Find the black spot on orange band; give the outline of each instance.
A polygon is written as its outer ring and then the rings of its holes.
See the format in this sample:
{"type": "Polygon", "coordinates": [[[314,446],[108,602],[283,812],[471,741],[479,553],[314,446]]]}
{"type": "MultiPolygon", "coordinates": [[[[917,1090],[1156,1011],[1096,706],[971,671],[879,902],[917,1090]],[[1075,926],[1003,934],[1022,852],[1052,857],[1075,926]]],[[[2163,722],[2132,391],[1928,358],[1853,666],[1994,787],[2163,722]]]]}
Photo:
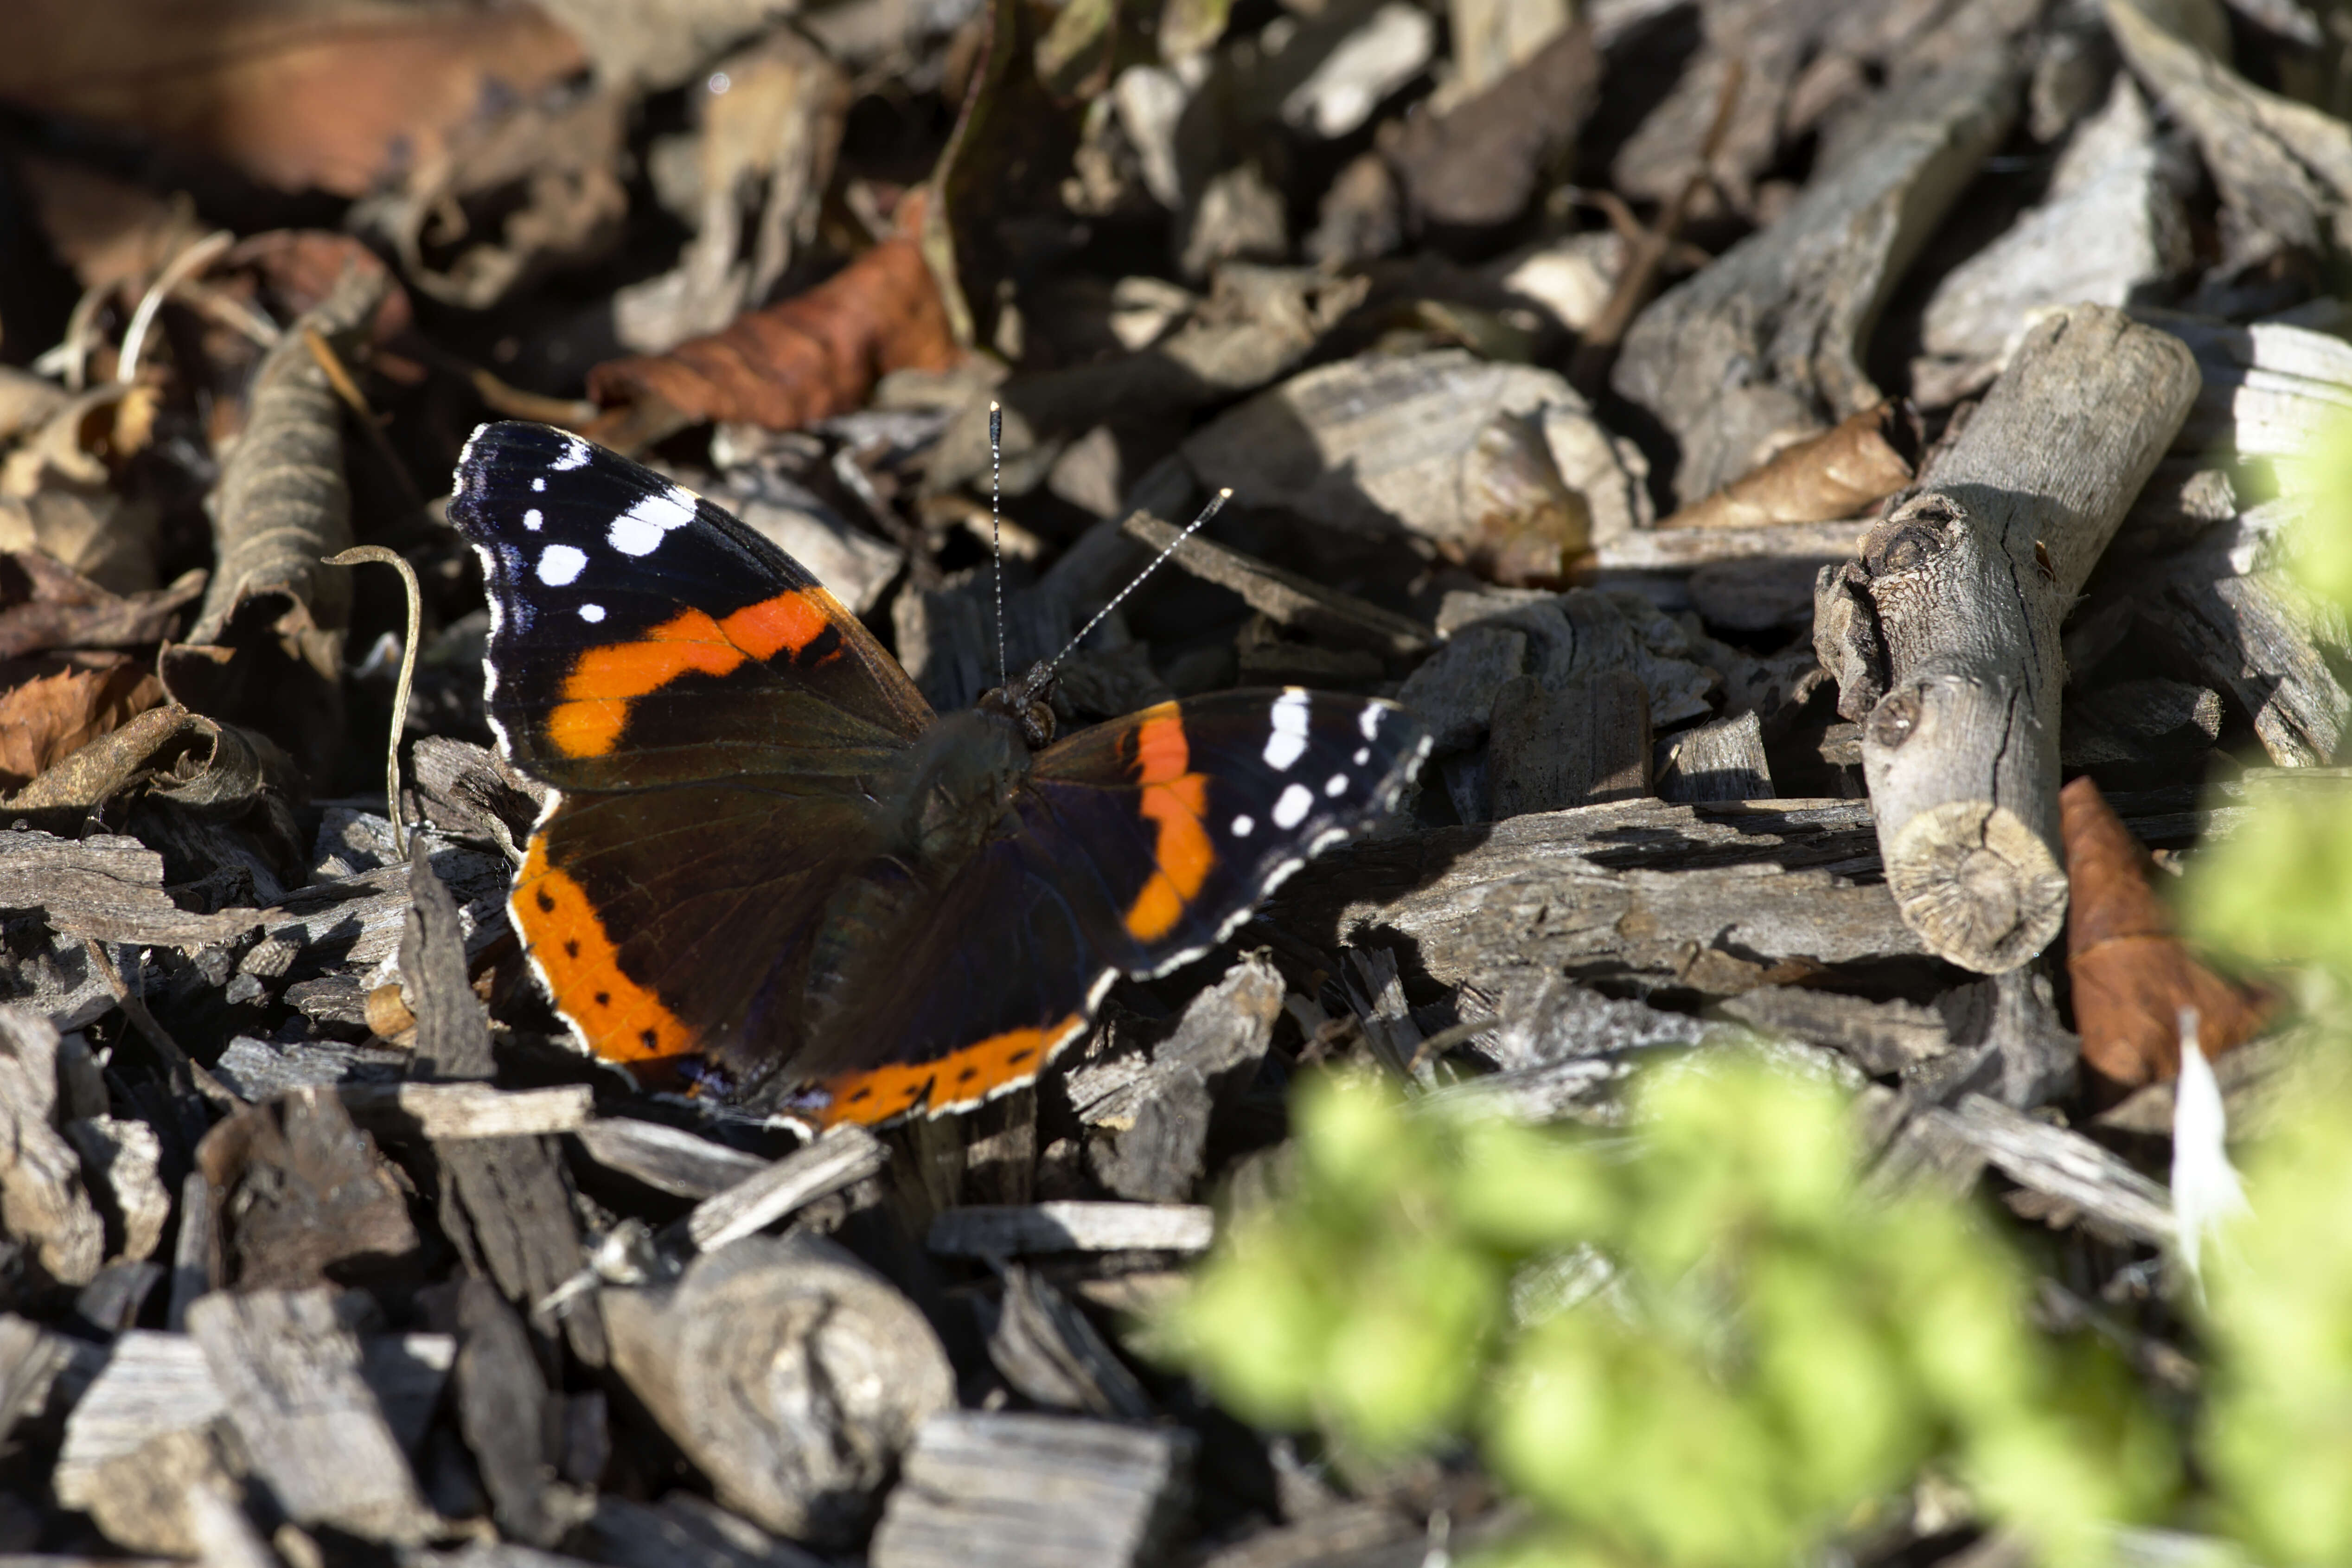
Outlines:
{"type": "Polygon", "coordinates": [[[921,1110],[935,1113],[978,1103],[995,1091],[1032,1080],[1045,1061],[1084,1029],[1084,1015],[1075,1012],[1045,1027],[1016,1029],[992,1036],[929,1062],[891,1065],[863,1072],[840,1075],[817,1085],[806,1102],[815,1107],[809,1115],[821,1130],[847,1121],[874,1126],[921,1110]]]}
{"type": "Polygon", "coordinates": [[[545,975],[555,1000],[596,1055],[613,1061],[633,1063],[685,1054],[693,1044],[691,1032],[652,990],[636,983],[619,967],[617,949],[583,888],[573,877],[547,862],[544,837],[533,837],[509,906],[519,932],[545,975]]]}

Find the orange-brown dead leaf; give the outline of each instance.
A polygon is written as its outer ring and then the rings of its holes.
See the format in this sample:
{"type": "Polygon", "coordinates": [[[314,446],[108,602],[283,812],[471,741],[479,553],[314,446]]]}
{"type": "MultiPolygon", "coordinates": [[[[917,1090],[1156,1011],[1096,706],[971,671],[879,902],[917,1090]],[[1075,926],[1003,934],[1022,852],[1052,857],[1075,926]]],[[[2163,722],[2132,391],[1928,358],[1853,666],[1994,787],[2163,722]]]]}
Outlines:
{"type": "Polygon", "coordinates": [[[108,734],[127,721],[163,701],[163,688],[146,662],[110,651],[45,655],[0,662],[0,791],[13,791],[88,743],[108,734]]]}
{"type": "Polygon", "coordinates": [[[157,142],[215,156],[258,183],[287,190],[319,189],[355,198],[407,167],[437,157],[452,132],[476,118],[485,103],[531,94],[583,68],[587,57],[572,35],[532,9],[357,0],[10,0],[8,47],[0,51],[0,99],[25,108],[142,132],[157,142]]]}
{"type": "Polygon", "coordinates": [[[1732,529],[1787,523],[1832,521],[1852,516],[1912,481],[1918,443],[1916,426],[1899,405],[1882,401],[1852,416],[1832,428],[1791,445],[1731,484],[1660,521],[1659,528],[1732,529]]]}
{"type": "Polygon", "coordinates": [[[815,289],[743,316],[717,333],[688,341],[667,353],[608,361],[589,372],[588,392],[598,403],[617,410],[590,431],[602,438],[649,439],[688,425],[708,421],[744,421],[771,429],[790,429],[862,406],[878,378],[895,369],[950,369],[960,357],[933,277],[914,238],[912,215],[902,214],[900,237],[885,240],[815,289]]]}
{"type": "Polygon", "coordinates": [[[2171,911],[2149,884],[2149,858],[2088,776],[2076,778],[2061,791],[2062,827],[2071,880],[2067,961],[2084,1060],[2105,1079],[2126,1087],[2174,1079],[2179,1068],[2181,1007],[2197,1010],[2200,1046],[2210,1058],[2242,1044],[2260,1028],[2267,1011],[2266,999],[2211,971],[2177,938],[2171,911]]]}

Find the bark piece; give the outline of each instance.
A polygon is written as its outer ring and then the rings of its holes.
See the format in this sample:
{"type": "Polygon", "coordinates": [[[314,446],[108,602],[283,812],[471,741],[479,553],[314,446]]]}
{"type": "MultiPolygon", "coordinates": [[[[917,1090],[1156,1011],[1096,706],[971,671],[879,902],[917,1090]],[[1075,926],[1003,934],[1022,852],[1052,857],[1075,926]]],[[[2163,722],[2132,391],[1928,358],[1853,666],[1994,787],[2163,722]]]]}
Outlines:
{"type": "Polygon", "coordinates": [[[588,1500],[556,1481],[562,1401],[547,1388],[535,1358],[532,1340],[519,1318],[487,1280],[469,1279],[458,1283],[456,1314],[459,1341],[454,1367],[458,1423],[491,1500],[494,1519],[504,1535],[541,1545],[551,1544],[590,1510],[588,1500]]]}
{"type": "Polygon", "coordinates": [[[1692,1016],[1606,995],[1552,973],[1510,967],[1464,984],[1454,1005],[1465,1024],[1486,1016],[1494,1022],[1471,1038],[1474,1048],[1505,1073],[1584,1058],[1618,1057],[1696,1044],[1716,1027],[1692,1016]]]}
{"type": "Polygon", "coordinates": [[[1265,954],[1252,952],[1187,1005],[1171,1032],[1144,1053],[1128,1054],[1073,1069],[1064,1081],[1072,1107],[1091,1131],[1089,1155],[1097,1178],[1119,1197],[1140,1202],[1180,1202],[1189,1197],[1205,1170],[1207,1137],[1213,1113],[1245,1092],[1265,1058],[1281,1009],[1284,984],[1265,954]]]}
{"type": "Polygon", "coordinates": [[[1485,363],[1455,349],[1354,360],[1311,369],[1229,412],[1185,442],[1183,457],[1205,485],[1230,486],[1257,506],[1284,508],[1335,531],[1378,542],[1409,535],[1434,552],[1512,583],[1555,581],[1591,541],[1614,537],[1647,521],[1635,468],[1563,377],[1534,367],[1485,363]]]}
{"type": "Polygon", "coordinates": [[[709,1199],[769,1169],[772,1163],[751,1154],[667,1125],[627,1118],[604,1117],[587,1121],[574,1131],[582,1145],[594,1161],[663,1192],[692,1199],[709,1199]]]}
{"type": "Polygon", "coordinates": [[[1658,529],[1743,529],[1778,524],[1821,522],[1855,516],[1910,482],[1919,447],[1916,417],[1895,403],[1881,402],[1855,412],[1829,429],[1793,443],[1725,488],[1659,521],[1658,529]]]}
{"type": "Polygon", "coordinates": [[[1799,977],[1814,966],[1922,952],[1880,882],[1869,808],[1857,803],[1757,802],[1695,807],[1640,799],[1518,817],[1489,826],[1453,828],[1339,847],[1283,888],[1268,915],[1328,950],[1375,931],[1382,942],[1410,943],[1420,970],[1439,984],[1486,983],[1505,968],[1559,969],[1577,977],[1643,976],[1721,995],[1799,977]]]}
{"type": "Polygon", "coordinates": [[[189,1329],[220,1392],[226,1415],[280,1506],[299,1524],[326,1523],[376,1541],[416,1544],[438,1528],[373,1393],[362,1377],[360,1341],[338,1320],[328,1291],[214,1293],[190,1307],[189,1329]]]}
{"type": "Polygon", "coordinates": [[[1652,751],[1647,696],[1642,683],[1630,670],[1597,671],[1590,680],[1571,680],[1550,691],[1535,677],[1520,677],[1500,689],[1492,710],[1489,762],[1490,816],[1496,819],[1650,794],[1652,751]]]}
{"type": "Polygon", "coordinates": [[[1426,112],[1409,118],[1384,153],[1400,176],[1417,222],[1440,240],[1471,238],[1518,218],[1545,180],[1555,174],[1593,105],[1601,63],[1587,26],[1571,24],[1494,84],[1443,112],[1426,112]]]}
{"type": "Polygon", "coordinates": [[[2005,353],[2035,310],[2082,303],[2124,307],[2143,292],[2167,286],[2190,261],[2188,214],[2167,174],[2149,109],[2127,76],[2116,77],[2105,109],[2075,132],[2053,172],[2048,195],[1998,239],[1947,274],[1928,301],[1922,324],[1922,343],[1930,354],[1955,360],[1990,362],[2005,353]]]}
{"type": "Polygon", "coordinates": [[[205,1552],[205,1536],[218,1528],[198,1515],[203,1504],[191,1505],[195,1497],[219,1498],[233,1512],[237,1505],[226,1500],[241,1497],[247,1468],[239,1443],[217,1419],[198,1426],[161,1432],[132,1451],[102,1464],[88,1493],[88,1511],[101,1535],[126,1551],[212,1559],[205,1552]]]}
{"type": "Polygon", "coordinates": [[[598,1496],[593,1515],[584,1529],[593,1561],[616,1568],[824,1568],[825,1560],[780,1540],[691,1492],[673,1491],[650,1507],[608,1493],[598,1496]]]}
{"type": "Polygon", "coordinates": [[[1025,1397],[1048,1407],[1109,1418],[1142,1421],[1155,1414],[1149,1395],[1082,1312],[1041,1276],[1014,1263],[1004,1268],[1000,1299],[978,1303],[979,1327],[986,1337],[990,1360],[1011,1384],[1025,1397]]]}
{"type": "Polygon", "coordinates": [[[5,1440],[17,1420],[40,1414],[47,1405],[58,1377],[71,1366],[76,1356],[68,1340],[14,1313],[0,1313],[0,1440],[5,1440]]]}
{"type": "Polygon", "coordinates": [[[2225,260],[2242,268],[2291,247],[2317,257],[2352,249],[2352,129],[2321,110],[2254,87],[2199,47],[2164,29],[2137,0],[2106,0],[2105,21],[2126,62],[2152,93],[2191,133],[2222,197],[2225,260]]]}
{"type": "Polygon", "coordinates": [[[1959,1136],[2021,1186],[2060,1202],[2114,1232],[2133,1240],[2158,1246],[2169,1244],[2175,1234],[2169,1193],[2163,1185],[2143,1175],[2118,1156],[2082,1134],[2039,1121],[1980,1094],[1970,1094],[1954,1109],[1925,1113],[1959,1136]]]}
{"type": "Polygon", "coordinates": [[[298,1088],[278,1100],[248,1108],[214,1128],[197,1148],[197,1165],[209,1184],[208,1208],[231,1218],[222,1249],[229,1279],[245,1289],[299,1289],[328,1282],[355,1282],[400,1272],[415,1263],[419,1243],[401,1185],[371,1138],[356,1129],[332,1089],[298,1088]]]}
{"type": "Polygon", "coordinates": [[[926,1244],[930,1251],[950,1257],[1002,1258],[1058,1252],[1156,1251],[1195,1253],[1205,1251],[1214,1237],[1213,1213],[1202,1205],[1105,1202],[1056,1202],[1025,1205],[971,1205],[940,1213],[932,1220],[926,1244]]]}
{"type": "Polygon", "coordinates": [[[378,268],[347,271],[326,300],[294,321],[255,374],[244,432],[225,463],[215,508],[215,569],[185,647],[166,651],[158,668],[171,695],[195,710],[251,726],[276,740],[314,779],[327,776],[341,749],[341,647],[350,611],[349,574],[321,563],[352,543],[350,495],[342,462],[340,400],[310,340],[349,341],[361,331],[384,297],[390,278],[378,268]]]}
{"type": "Polygon", "coordinates": [[[1873,1002],[1865,998],[1795,986],[1771,986],[1749,991],[1723,1004],[1723,1010],[1734,1018],[1763,1029],[1790,1035],[1842,1050],[1873,1076],[1904,1075],[1947,1054],[1954,1047],[1949,1027],[1937,1010],[1900,1000],[1873,1002]]]}
{"type": "Polygon", "coordinates": [[[1048,1415],[955,1412],[927,1422],[907,1459],[904,1480],[892,1493],[868,1556],[875,1568],[1135,1568],[1156,1559],[1168,1542],[1189,1501],[1193,1438],[1182,1429],[1149,1429],[1048,1415]]]}
{"type": "Polygon", "coordinates": [[[1456,752],[1475,744],[1486,736],[1496,699],[1504,687],[1519,679],[1527,659],[1528,639],[1526,633],[1501,626],[1470,626],[1456,633],[1407,678],[1396,698],[1430,731],[1435,753],[1456,752]]]}
{"type": "Polygon", "coordinates": [[[1686,804],[1706,801],[1733,801],[1773,798],[1774,791],[1759,716],[1751,710],[1696,727],[1663,741],[1659,747],[1662,756],[1656,770],[1656,793],[1662,799],[1686,804]]]}
{"type": "Polygon", "coordinates": [[[263,923],[264,914],[254,910],[227,910],[208,915],[181,910],[163,889],[163,858],[132,837],[98,833],[76,842],[29,830],[0,837],[0,909],[42,910],[54,931],[102,942],[190,948],[232,940],[263,923]]]}
{"type": "Polygon", "coordinates": [[[2078,777],[2062,792],[2062,809],[2072,895],[2067,962],[2084,1059],[2110,1081],[2127,1086],[2172,1079],[2179,1070],[2182,1007],[2196,1010],[2199,1047],[2216,1059],[2258,1031],[2267,1011],[2253,995],[2200,963],[2177,937],[2170,908],[2150,889],[2146,854],[2090,780],[2078,777]]]}
{"type": "Polygon", "coordinates": [[[1662,421],[1683,446],[1675,489],[1684,499],[1706,495],[1758,465],[1780,447],[1881,400],[1860,363],[1863,346],[1884,301],[1949,206],[2005,133],[2014,113],[2018,82],[2010,50],[2004,46],[1964,58],[1901,93],[1888,93],[1876,120],[1853,138],[1850,161],[1816,175],[1789,213],[1654,302],[1629,331],[1612,381],[1616,389],[1662,421]]]}
{"type": "MultiPolygon", "coordinates": [[[[200,1429],[224,1415],[227,1407],[201,1345],[186,1333],[131,1330],[117,1337],[70,1415],[52,1484],[61,1505],[86,1509],[102,1487],[105,1467],[131,1455],[161,1433],[200,1429]]],[[[361,1338],[359,1371],[403,1450],[414,1451],[422,1445],[455,1355],[455,1342],[446,1334],[368,1335],[361,1338]]]]}
{"type": "Polygon", "coordinates": [[[2178,776],[2218,741],[2223,722],[2223,704],[2218,690],[2177,680],[2155,678],[2118,682],[2068,700],[2063,711],[2061,763],[2069,768],[2110,769],[2127,765],[2155,780],[2178,776]]]}
{"type": "Polygon", "coordinates": [[[593,1114],[593,1090],[590,1085],[562,1085],[541,1089],[500,1090],[484,1083],[348,1082],[337,1086],[341,1100],[354,1122],[380,1134],[444,1142],[532,1137],[576,1131],[587,1125],[593,1114]]]}
{"type": "Polygon", "coordinates": [[[425,821],[454,836],[488,839],[517,861],[547,797],[546,786],[513,770],[495,751],[443,736],[423,736],[410,749],[411,780],[425,821]]]}
{"type": "Polygon", "coordinates": [[[2352,401],[2352,343],[2328,333],[2281,322],[2235,323],[2141,306],[2134,315],[2185,342],[2196,355],[2201,381],[2197,400],[2176,441],[2176,448],[2211,459],[2217,451],[2246,457],[2305,460],[2328,439],[2352,401]]]}
{"type": "Polygon", "coordinates": [[[105,1256],[106,1229],[84,1186],[82,1170],[72,1147],[56,1130],[58,1032],[46,1019],[16,1006],[0,1006],[0,1219],[9,1236],[29,1242],[41,1270],[59,1284],[79,1288],[95,1277],[105,1256]]]}
{"type": "Polygon", "coordinates": [[[832,1242],[798,1235],[782,1240],[752,1237],[696,1260],[674,1287],[603,1291],[616,1370],[691,1460],[712,1480],[721,1503],[780,1534],[814,1542],[841,1542],[861,1531],[874,1497],[924,1420],[955,1404],[955,1378],[938,1340],[921,1313],[883,1279],[832,1242]]]}
{"type": "Polygon", "coordinates": [[[1719,672],[1692,658],[1695,650],[1687,631],[1637,592],[1578,590],[1556,595],[1504,590],[1447,594],[1440,610],[1439,629],[1449,636],[1471,626],[1501,626],[1524,632],[1529,641],[1525,673],[1538,679],[1547,690],[1560,690],[1572,681],[1591,681],[1609,670],[1631,671],[1644,688],[1653,727],[1671,726],[1714,713],[1710,695],[1720,681],[1719,672]]]}
{"type": "Polygon", "coordinates": [[[173,1205],[159,1175],[163,1149],[154,1129],[143,1121],[102,1115],[69,1121],[64,1133],[79,1155],[84,1173],[108,1227],[110,1258],[136,1264],[155,1253],[173,1205]]]}
{"type": "Polygon", "coordinates": [[[870,1132],[854,1124],[845,1124],[729,1188],[704,1200],[687,1216],[688,1234],[698,1248],[709,1253],[755,1233],[825,1195],[842,1190],[877,1173],[888,1159],[888,1149],[870,1132]]]}
{"type": "Polygon", "coordinates": [[[2065,888],[2057,839],[2057,734],[2063,673],[2057,624],[2184,416],[2197,387],[2194,362],[2179,342],[2103,307],[2084,306],[2048,318],[2032,331],[1958,440],[1933,466],[1923,492],[1870,531],[1859,561],[1823,574],[1817,589],[1816,647],[1841,684],[1840,713],[1864,724],[1863,754],[1890,886],[1906,921],[1941,957],[1987,973],[2012,968],[2042,951],[2063,921],[2065,888]]]}

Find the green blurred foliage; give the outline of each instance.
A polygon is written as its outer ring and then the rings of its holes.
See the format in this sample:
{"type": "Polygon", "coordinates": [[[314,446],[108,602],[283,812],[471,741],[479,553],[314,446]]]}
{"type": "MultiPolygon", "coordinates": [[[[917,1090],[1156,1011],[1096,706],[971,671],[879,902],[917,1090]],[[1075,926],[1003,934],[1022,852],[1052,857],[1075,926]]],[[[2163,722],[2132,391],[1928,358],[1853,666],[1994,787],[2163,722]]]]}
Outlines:
{"type": "MultiPolygon", "coordinates": [[[[2180,898],[2188,927],[2207,942],[2253,965],[2294,965],[2304,1047],[2292,1085],[2280,1097],[2292,1110],[2242,1156],[2251,1212],[2221,1237],[2207,1272],[2212,1384],[2197,1451],[2214,1485],[2211,1521],[2250,1548],[2261,1562],[2280,1565],[2352,1564],[2352,816],[2333,795],[2282,784],[2257,793],[2246,821],[2193,864],[2180,898]]],[[[2289,559],[2297,579],[2322,603],[2352,612],[2352,421],[2346,422],[2307,467],[2310,510],[2289,559]]]]}
{"type": "Polygon", "coordinates": [[[1970,1485],[1988,1511],[2024,1531],[2053,1564],[2097,1559],[2108,1521],[2135,1516],[2168,1492],[2174,1468],[2166,1436],[2123,1380],[2086,1346],[2053,1347],[2026,1327],[2025,1278],[2011,1257],[1957,1206],[1922,1195],[1882,1202],[1860,1192],[1844,1101],[1737,1054],[1696,1069],[1655,1074],[1641,1089],[1637,1141],[1415,1110],[1365,1079],[1324,1079],[1301,1093],[1292,1188],[1276,1204],[1235,1216],[1174,1323],[1176,1342],[1235,1410],[1269,1426],[1316,1426],[1375,1457],[1473,1438],[1491,1468],[1545,1517],[1519,1560],[1702,1567],[1787,1563],[1936,1460],[1970,1485]]]}

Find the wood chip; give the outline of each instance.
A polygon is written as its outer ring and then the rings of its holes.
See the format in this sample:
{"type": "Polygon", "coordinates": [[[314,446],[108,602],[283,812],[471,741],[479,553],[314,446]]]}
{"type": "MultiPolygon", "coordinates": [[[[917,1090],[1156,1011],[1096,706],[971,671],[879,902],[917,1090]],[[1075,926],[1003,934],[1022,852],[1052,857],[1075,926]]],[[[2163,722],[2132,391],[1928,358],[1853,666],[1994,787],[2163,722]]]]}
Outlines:
{"type": "Polygon", "coordinates": [[[673,1195],[695,1199],[712,1198],[771,1167],[771,1162],[667,1125],[628,1118],[606,1117],[588,1121],[574,1131],[583,1147],[597,1163],[673,1195]]]}
{"type": "Polygon", "coordinates": [[[926,1242],[931,1251],[950,1257],[1005,1258],[1044,1253],[1156,1250],[1194,1253],[1207,1250],[1214,1237],[1213,1213],[1206,1205],[1092,1202],[1055,1202],[1027,1205],[971,1205],[937,1215],[926,1242]]]}
{"type": "Polygon", "coordinates": [[[724,1191],[704,1200],[687,1216],[688,1234],[700,1251],[715,1251],[741,1237],[751,1236],[822,1197],[877,1173],[888,1159],[888,1150],[870,1132],[856,1124],[845,1124],[724,1191]]]}
{"type": "Polygon", "coordinates": [[[875,1568],[1129,1568],[1157,1558],[1189,1501],[1193,1438],[1182,1429],[1150,1429],[1046,1415],[956,1412],[926,1424],[906,1462],[904,1480],[890,1497],[868,1556],[875,1568]]]}

